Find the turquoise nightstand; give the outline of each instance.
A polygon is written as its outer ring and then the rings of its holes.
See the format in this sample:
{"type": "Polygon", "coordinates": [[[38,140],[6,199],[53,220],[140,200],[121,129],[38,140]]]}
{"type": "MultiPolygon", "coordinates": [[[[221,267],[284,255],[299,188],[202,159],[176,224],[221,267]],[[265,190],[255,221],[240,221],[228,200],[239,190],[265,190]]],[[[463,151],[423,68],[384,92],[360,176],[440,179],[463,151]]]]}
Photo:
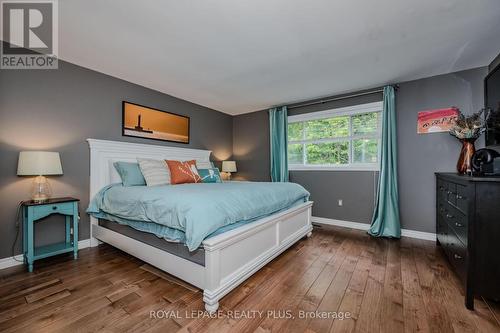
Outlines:
{"type": "Polygon", "coordinates": [[[78,247],[78,205],[79,199],[68,197],[62,198],[55,198],[39,203],[32,201],[26,201],[22,203],[23,217],[23,249],[25,261],[28,264],[29,272],[33,272],[33,261],[63,253],[70,252],[74,252],[74,259],[77,259],[78,247]],[[51,214],[60,214],[65,216],[65,242],[38,247],[34,247],[34,226],[37,221],[51,214]],[[73,225],[71,228],[71,221],[73,225]]]}

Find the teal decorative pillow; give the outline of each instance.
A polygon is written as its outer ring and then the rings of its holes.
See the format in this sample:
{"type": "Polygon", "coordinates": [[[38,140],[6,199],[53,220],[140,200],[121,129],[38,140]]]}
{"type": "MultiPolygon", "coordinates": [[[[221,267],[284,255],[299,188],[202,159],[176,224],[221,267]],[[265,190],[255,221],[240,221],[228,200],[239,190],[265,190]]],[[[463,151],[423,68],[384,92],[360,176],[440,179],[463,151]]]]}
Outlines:
{"type": "Polygon", "coordinates": [[[218,168],[210,168],[208,169],[198,169],[198,172],[200,176],[203,183],[220,183],[222,182],[219,170],[218,168]]]}
{"type": "Polygon", "coordinates": [[[128,162],[114,162],[113,164],[121,178],[124,186],[145,186],[146,182],[141,171],[138,163],[128,162]]]}

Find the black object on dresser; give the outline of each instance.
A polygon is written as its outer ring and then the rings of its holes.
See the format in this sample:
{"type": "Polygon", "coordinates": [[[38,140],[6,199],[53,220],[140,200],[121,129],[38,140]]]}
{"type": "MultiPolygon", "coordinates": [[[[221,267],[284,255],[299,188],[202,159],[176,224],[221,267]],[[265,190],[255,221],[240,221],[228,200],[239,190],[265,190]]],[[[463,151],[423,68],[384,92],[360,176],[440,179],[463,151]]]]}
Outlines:
{"type": "Polygon", "coordinates": [[[455,271],[465,285],[465,304],[468,309],[474,309],[474,296],[480,296],[495,299],[500,299],[500,178],[490,177],[474,177],[449,173],[436,173],[437,195],[437,231],[437,239],[455,271]]]}

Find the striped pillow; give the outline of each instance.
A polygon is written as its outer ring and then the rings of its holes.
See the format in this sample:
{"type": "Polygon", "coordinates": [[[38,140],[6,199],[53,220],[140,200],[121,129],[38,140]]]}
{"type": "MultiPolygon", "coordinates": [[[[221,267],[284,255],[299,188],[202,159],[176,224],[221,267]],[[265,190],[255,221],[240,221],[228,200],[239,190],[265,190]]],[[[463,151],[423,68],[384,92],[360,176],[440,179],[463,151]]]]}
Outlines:
{"type": "Polygon", "coordinates": [[[146,182],[147,186],[151,186],[170,185],[171,183],[170,171],[164,160],[146,159],[138,159],[137,160],[142,173],[146,182]]]}

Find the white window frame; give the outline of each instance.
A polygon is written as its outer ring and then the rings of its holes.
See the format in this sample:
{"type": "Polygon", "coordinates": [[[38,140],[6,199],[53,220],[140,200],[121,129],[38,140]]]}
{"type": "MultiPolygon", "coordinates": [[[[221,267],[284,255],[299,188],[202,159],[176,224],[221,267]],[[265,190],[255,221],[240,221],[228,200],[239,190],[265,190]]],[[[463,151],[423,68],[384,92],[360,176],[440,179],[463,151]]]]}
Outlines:
{"type": "MultiPolygon", "coordinates": [[[[327,143],[342,141],[350,141],[349,164],[337,165],[330,164],[324,165],[292,164],[289,163],[289,170],[294,171],[318,170],[331,171],[379,171],[379,163],[352,163],[353,149],[352,141],[356,139],[361,139],[365,138],[369,139],[378,138],[378,161],[380,161],[381,131],[381,115],[383,107],[383,101],[356,105],[352,106],[296,115],[288,117],[288,123],[304,122],[314,120],[343,116],[351,116],[359,114],[370,113],[375,112],[379,113],[379,123],[377,133],[368,135],[352,135],[352,122],[350,118],[349,123],[349,135],[345,137],[318,139],[291,141],[287,144],[327,143]]],[[[306,150],[304,148],[303,152],[305,161],[306,150]]]]}

